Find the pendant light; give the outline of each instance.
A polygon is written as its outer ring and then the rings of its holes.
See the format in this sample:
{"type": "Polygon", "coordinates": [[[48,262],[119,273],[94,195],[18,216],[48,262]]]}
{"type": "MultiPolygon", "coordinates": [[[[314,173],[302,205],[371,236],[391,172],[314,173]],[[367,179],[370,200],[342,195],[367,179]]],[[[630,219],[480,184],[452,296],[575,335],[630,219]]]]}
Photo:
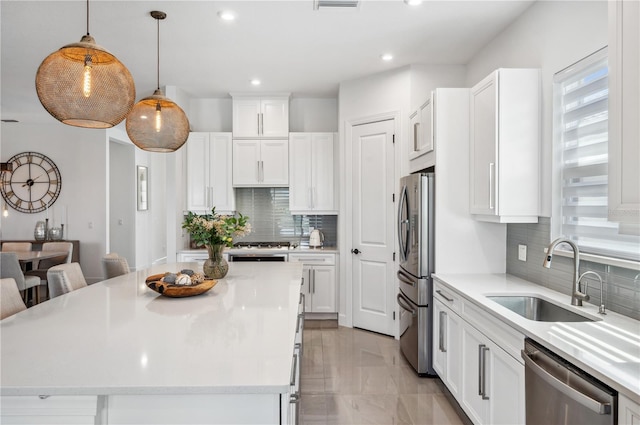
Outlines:
{"type": "Polygon", "coordinates": [[[66,45],[46,57],[37,70],[36,79],[36,91],[42,105],[54,118],[68,125],[89,128],[107,128],[115,126],[127,116],[135,101],[135,87],[133,79],[127,68],[114,56],[104,48],[96,44],[95,40],[89,33],[89,1],[87,0],[87,34],[83,36],[80,42],[66,45]]]}
{"type": "Polygon", "coordinates": [[[166,18],[166,13],[152,10],[151,15],[157,22],[157,88],[152,95],[141,100],[134,106],[126,120],[126,130],[129,137],[134,144],[143,150],[155,152],[172,152],[180,148],[187,140],[189,133],[189,122],[185,113],[175,102],[164,96],[160,88],[159,67],[159,43],[159,22],[166,18]]]}

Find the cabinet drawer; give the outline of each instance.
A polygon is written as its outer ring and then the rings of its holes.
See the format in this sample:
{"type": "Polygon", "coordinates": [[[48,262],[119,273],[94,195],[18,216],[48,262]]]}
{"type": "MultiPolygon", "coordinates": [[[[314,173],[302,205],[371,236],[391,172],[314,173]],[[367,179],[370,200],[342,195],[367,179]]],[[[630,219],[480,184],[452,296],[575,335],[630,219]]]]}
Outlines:
{"type": "Polygon", "coordinates": [[[436,279],[434,279],[434,298],[439,300],[444,305],[452,310],[458,314],[461,314],[462,308],[462,300],[460,296],[455,292],[449,289],[439,281],[436,279]]]}
{"type": "Polygon", "coordinates": [[[2,396],[0,400],[2,406],[1,421],[4,424],[88,424],[94,425],[98,409],[98,396],[2,396]]]}
{"type": "Polygon", "coordinates": [[[319,254],[311,253],[307,254],[297,253],[289,254],[289,262],[300,262],[305,264],[314,265],[335,265],[335,254],[319,254]]]}

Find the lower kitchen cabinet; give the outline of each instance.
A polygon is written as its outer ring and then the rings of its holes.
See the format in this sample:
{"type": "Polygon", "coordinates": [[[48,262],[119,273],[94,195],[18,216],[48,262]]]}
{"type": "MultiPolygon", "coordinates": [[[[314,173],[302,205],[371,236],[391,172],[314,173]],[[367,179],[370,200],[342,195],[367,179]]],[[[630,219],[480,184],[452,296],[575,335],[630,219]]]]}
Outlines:
{"type": "Polygon", "coordinates": [[[289,262],[300,262],[304,263],[303,272],[303,281],[302,292],[305,297],[305,311],[308,313],[337,313],[337,292],[335,254],[289,254],[289,262]]]}
{"type": "Polygon", "coordinates": [[[461,318],[449,308],[444,305],[440,300],[434,298],[434,322],[433,367],[449,390],[454,397],[458,397],[460,393],[460,388],[462,376],[461,357],[461,318]]]}
{"type": "Polygon", "coordinates": [[[640,424],[640,405],[639,405],[630,399],[621,394],[620,393],[618,401],[618,425],[636,425],[640,424]]]}
{"type": "Polygon", "coordinates": [[[461,403],[463,408],[472,421],[477,424],[525,424],[525,397],[524,366],[470,324],[464,321],[462,327],[462,372],[461,403]]]}

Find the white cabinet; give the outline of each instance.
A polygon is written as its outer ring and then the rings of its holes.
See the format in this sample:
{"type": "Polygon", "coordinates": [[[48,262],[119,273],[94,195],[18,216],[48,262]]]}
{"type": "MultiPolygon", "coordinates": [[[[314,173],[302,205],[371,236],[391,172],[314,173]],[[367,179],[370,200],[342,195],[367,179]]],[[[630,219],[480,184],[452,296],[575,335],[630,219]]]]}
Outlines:
{"type": "Polygon", "coordinates": [[[39,396],[0,396],[1,411],[0,422],[5,425],[14,424],[80,424],[93,425],[97,423],[102,423],[102,405],[99,401],[99,397],[94,395],[81,396],[73,395],[43,395],[39,396]]]}
{"type": "Polygon", "coordinates": [[[609,139],[609,177],[608,181],[609,205],[609,219],[616,222],[635,224],[640,223],[640,170],[638,163],[640,155],[640,1],[609,0],[609,7],[609,139]]]}
{"type": "Polygon", "coordinates": [[[410,125],[409,136],[410,138],[409,151],[410,171],[414,172],[435,164],[425,164],[423,156],[428,153],[434,150],[433,118],[433,94],[431,94],[427,100],[423,103],[419,109],[410,115],[410,125]]]}
{"type": "Polygon", "coordinates": [[[216,133],[194,132],[189,135],[187,142],[186,178],[187,184],[187,210],[199,213],[210,213],[212,208],[216,206],[216,212],[221,213],[232,214],[235,210],[235,199],[232,182],[232,142],[231,133],[216,133]]]}
{"type": "Polygon", "coordinates": [[[524,366],[517,361],[485,335],[465,321],[462,328],[462,354],[463,358],[462,367],[462,406],[472,421],[477,424],[525,424],[524,366]]]}
{"type": "MultiPolygon", "coordinates": [[[[202,266],[208,257],[208,253],[206,249],[201,250],[183,251],[177,253],[176,260],[178,262],[196,262],[200,266],[202,266]]],[[[228,253],[224,252],[223,256],[225,260],[228,260],[228,253]]]]}
{"type": "Polygon", "coordinates": [[[640,406],[636,403],[622,394],[620,394],[618,401],[618,425],[640,425],[640,406]]]}
{"type": "Polygon", "coordinates": [[[289,208],[292,214],[322,214],[326,215],[338,213],[336,202],[334,158],[335,146],[334,133],[290,133],[289,142],[289,156],[292,160],[289,167],[289,179],[290,185],[289,208]]]}
{"type": "Polygon", "coordinates": [[[241,140],[233,139],[233,187],[257,187],[261,186],[276,187],[287,187],[289,182],[288,159],[288,140],[241,140]]]}
{"type": "Polygon", "coordinates": [[[505,223],[537,223],[539,211],[540,87],[540,73],[538,69],[498,69],[472,88],[470,98],[470,211],[478,220],[505,223]]]}
{"type": "Polygon", "coordinates": [[[288,96],[268,98],[259,98],[238,96],[233,94],[233,115],[232,120],[233,134],[233,138],[282,138],[288,136],[289,128],[289,101],[288,96]]]}
{"type": "Polygon", "coordinates": [[[434,298],[434,323],[433,364],[434,369],[438,374],[453,396],[458,398],[460,391],[462,366],[461,359],[461,318],[442,302],[438,298],[434,298]]]}
{"type": "Polygon", "coordinates": [[[305,301],[305,311],[308,313],[337,313],[337,286],[336,279],[335,254],[308,254],[294,253],[296,254],[289,254],[289,262],[300,262],[304,263],[303,270],[303,278],[302,291],[305,301]]]}

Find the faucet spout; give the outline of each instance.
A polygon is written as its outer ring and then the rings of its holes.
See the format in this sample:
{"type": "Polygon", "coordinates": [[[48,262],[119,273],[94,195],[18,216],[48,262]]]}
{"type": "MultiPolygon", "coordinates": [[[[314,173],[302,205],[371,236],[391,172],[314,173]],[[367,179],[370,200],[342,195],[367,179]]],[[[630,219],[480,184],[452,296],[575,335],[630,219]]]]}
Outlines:
{"type": "Polygon", "coordinates": [[[543,262],[543,266],[546,268],[550,268],[554,251],[557,245],[564,243],[568,245],[572,248],[574,254],[573,257],[573,275],[572,290],[571,305],[576,306],[582,306],[582,301],[590,299],[586,293],[581,292],[580,288],[579,269],[579,250],[576,244],[570,240],[562,237],[553,241],[548,247],[546,256],[543,262]]]}

